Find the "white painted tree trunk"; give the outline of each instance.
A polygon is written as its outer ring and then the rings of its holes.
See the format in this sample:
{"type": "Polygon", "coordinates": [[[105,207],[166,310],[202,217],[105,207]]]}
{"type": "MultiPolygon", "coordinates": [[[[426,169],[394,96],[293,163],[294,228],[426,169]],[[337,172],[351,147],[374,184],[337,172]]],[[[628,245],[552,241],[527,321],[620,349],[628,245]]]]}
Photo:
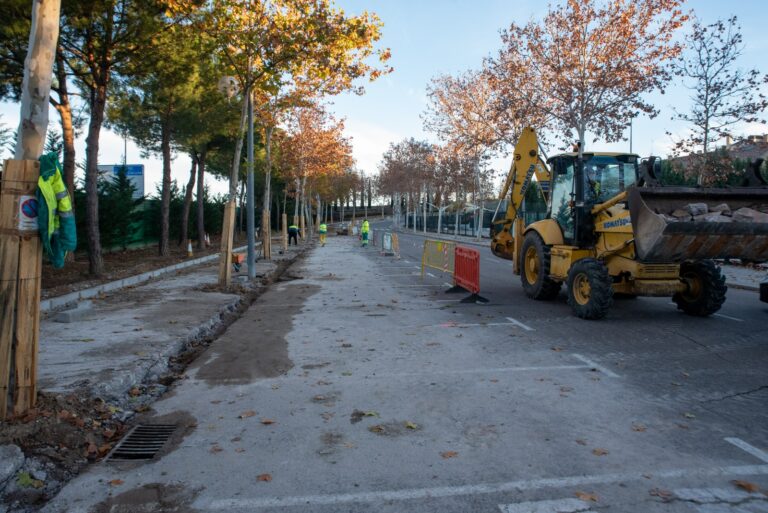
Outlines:
{"type": "Polygon", "coordinates": [[[43,151],[48,123],[49,97],[53,75],[53,68],[58,40],[60,19],[60,0],[33,0],[32,5],[31,26],[27,57],[26,55],[22,88],[20,121],[15,151],[15,159],[38,159],[43,151]]]}

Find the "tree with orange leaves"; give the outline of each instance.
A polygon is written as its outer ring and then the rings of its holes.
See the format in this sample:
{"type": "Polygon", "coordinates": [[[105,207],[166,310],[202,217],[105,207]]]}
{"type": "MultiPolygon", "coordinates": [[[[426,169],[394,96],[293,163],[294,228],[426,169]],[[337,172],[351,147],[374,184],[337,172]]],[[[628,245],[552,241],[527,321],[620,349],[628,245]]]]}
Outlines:
{"type": "Polygon", "coordinates": [[[616,141],[621,139],[629,120],[641,113],[654,117],[658,110],[642,98],[654,90],[662,90],[671,77],[667,62],[679,55],[682,46],[674,38],[675,33],[689,18],[681,9],[682,0],[612,0],[606,3],[595,0],[568,0],[565,5],[552,7],[541,22],[532,21],[523,26],[513,24],[502,33],[503,49],[488,64],[498,75],[498,83],[504,85],[504,95],[508,103],[528,106],[541,119],[551,120],[559,133],[571,139],[575,134],[583,150],[587,131],[597,139],[616,141]]]}

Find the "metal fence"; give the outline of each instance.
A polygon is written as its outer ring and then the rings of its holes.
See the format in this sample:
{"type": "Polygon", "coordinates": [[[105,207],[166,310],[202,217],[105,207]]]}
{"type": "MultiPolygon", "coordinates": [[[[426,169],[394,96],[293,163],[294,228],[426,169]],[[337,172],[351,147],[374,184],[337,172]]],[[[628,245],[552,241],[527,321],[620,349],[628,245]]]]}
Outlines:
{"type": "MultiPolygon", "coordinates": [[[[457,227],[457,218],[455,213],[443,213],[441,222],[439,213],[428,213],[426,217],[426,232],[438,233],[438,224],[440,227],[440,233],[448,235],[472,236],[476,236],[475,225],[475,217],[472,212],[459,214],[458,219],[458,230],[457,227]]],[[[413,230],[415,217],[416,232],[424,232],[424,215],[421,213],[410,213],[407,218],[403,215],[402,225],[404,229],[407,226],[409,230],[413,230]]],[[[481,234],[484,237],[490,237],[490,229],[493,219],[494,212],[490,211],[486,211],[482,217],[481,234]]],[[[546,212],[535,212],[523,212],[523,217],[526,225],[545,218],[546,212]]],[[[503,213],[499,213],[499,217],[503,216],[503,213]]]]}

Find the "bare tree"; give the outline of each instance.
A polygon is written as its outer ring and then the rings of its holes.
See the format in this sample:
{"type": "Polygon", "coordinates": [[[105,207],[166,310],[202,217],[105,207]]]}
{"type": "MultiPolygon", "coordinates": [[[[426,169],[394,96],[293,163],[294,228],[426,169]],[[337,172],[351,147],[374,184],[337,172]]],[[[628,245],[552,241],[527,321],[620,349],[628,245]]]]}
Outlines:
{"type": "Polygon", "coordinates": [[[683,78],[685,87],[692,91],[691,96],[692,105],[690,111],[684,112],[675,109],[675,119],[686,121],[694,126],[693,134],[679,144],[679,148],[689,151],[700,147],[706,155],[712,143],[726,136],[729,129],[740,123],[760,121],[760,115],[768,105],[768,99],[760,87],[768,83],[768,75],[764,75],[755,69],[744,70],[736,67],[744,49],[743,40],[737,18],[734,16],[726,20],[720,20],[708,25],[703,25],[695,19],[690,32],[685,39],[687,50],[677,61],[673,67],[675,74],[683,78]]]}

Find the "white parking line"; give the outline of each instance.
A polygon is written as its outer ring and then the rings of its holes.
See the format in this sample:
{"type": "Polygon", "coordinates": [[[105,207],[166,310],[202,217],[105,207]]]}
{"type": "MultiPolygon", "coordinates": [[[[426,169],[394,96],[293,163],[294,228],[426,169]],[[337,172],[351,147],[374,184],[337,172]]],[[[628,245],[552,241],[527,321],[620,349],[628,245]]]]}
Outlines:
{"type": "Polygon", "coordinates": [[[526,330],[527,331],[535,331],[535,329],[530,327],[523,323],[513,318],[509,317],[506,318],[512,323],[526,330]]]}
{"type": "Polygon", "coordinates": [[[619,378],[620,376],[607,368],[598,364],[584,356],[579,354],[573,354],[571,355],[585,363],[591,367],[596,369],[606,375],[615,378],[619,378]]]}
{"type": "Polygon", "coordinates": [[[202,510],[231,510],[235,508],[246,511],[261,508],[282,508],[296,506],[313,506],[358,503],[379,503],[389,501],[430,500],[437,498],[508,493],[549,488],[559,488],[599,484],[608,484],[626,481],[645,481],[650,473],[655,479],[697,478],[719,476],[745,476],[768,475],[768,464],[686,469],[654,470],[650,469],[640,472],[573,476],[554,478],[544,478],[496,483],[485,483],[469,485],[391,490],[336,494],[311,495],[287,497],[283,496],[242,498],[208,499],[198,499],[191,507],[202,510]]]}
{"type": "Polygon", "coordinates": [[[739,322],[746,322],[742,319],[741,319],[718,313],[716,313],[712,315],[727,319],[739,322]]]}
{"type": "Polygon", "coordinates": [[[431,277],[434,278],[436,278],[436,276],[430,272],[427,272],[426,274],[431,277]]]}
{"type": "Polygon", "coordinates": [[[758,448],[753,446],[746,442],[738,438],[732,437],[725,437],[724,440],[752,455],[764,462],[768,464],[768,453],[758,448]]]}
{"type": "Polygon", "coordinates": [[[547,500],[500,505],[499,508],[502,513],[573,513],[590,511],[590,505],[587,503],[578,499],[568,498],[569,499],[547,500]]]}

